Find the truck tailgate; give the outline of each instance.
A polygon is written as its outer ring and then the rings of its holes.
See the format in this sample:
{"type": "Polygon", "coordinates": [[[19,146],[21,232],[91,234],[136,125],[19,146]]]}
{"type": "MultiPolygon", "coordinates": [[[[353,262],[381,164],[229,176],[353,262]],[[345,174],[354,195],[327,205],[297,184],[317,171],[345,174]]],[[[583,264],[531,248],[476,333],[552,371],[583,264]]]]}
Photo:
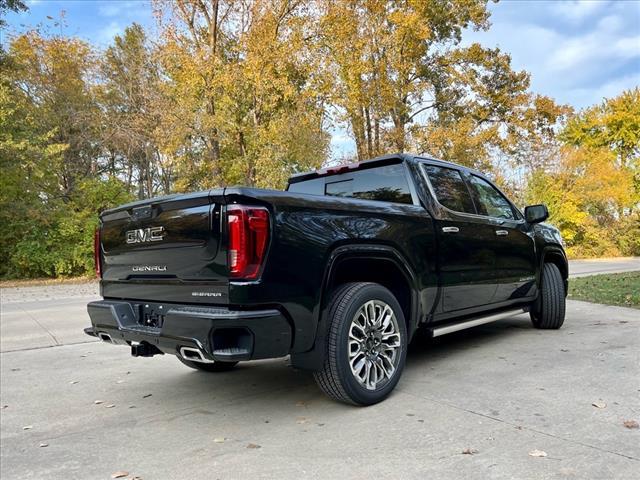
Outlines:
{"type": "Polygon", "coordinates": [[[190,297],[193,303],[221,304],[228,303],[228,275],[225,249],[221,245],[222,230],[221,221],[221,210],[224,203],[223,190],[219,189],[185,195],[175,195],[128,204],[102,214],[100,231],[102,272],[102,295],[106,298],[123,298],[165,302],[180,301],[190,297]]]}

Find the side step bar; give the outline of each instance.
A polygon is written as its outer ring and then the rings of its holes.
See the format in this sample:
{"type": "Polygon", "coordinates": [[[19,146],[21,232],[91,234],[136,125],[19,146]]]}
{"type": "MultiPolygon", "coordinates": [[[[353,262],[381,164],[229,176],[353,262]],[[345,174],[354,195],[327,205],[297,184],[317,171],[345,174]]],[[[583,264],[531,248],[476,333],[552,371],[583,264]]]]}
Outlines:
{"type": "Polygon", "coordinates": [[[432,336],[436,337],[462,330],[489,323],[516,315],[523,314],[526,310],[519,308],[493,314],[486,316],[478,317],[465,321],[433,328],[432,331],[432,336]]]}

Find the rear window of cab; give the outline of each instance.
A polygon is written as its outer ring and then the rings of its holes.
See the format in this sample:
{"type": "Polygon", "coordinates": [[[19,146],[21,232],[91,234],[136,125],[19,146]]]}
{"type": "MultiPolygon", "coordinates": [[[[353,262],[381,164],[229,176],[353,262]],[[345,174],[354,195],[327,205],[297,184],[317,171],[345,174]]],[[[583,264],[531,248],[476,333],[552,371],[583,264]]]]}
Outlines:
{"type": "Polygon", "coordinates": [[[404,165],[400,164],[394,164],[360,170],[343,174],[320,177],[290,184],[288,188],[288,192],[362,199],[397,203],[412,204],[413,201],[404,165]]]}

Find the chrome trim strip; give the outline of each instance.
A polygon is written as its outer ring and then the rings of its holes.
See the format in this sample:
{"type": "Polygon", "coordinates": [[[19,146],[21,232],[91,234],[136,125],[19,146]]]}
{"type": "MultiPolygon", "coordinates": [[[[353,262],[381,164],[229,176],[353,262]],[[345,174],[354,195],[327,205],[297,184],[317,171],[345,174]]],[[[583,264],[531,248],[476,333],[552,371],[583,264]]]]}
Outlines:
{"type": "Polygon", "coordinates": [[[432,330],[432,336],[436,337],[462,330],[489,323],[516,315],[525,313],[522,308],[520,308],[490,315],[451,325],[441,327],[437,327],[432,330]]]}

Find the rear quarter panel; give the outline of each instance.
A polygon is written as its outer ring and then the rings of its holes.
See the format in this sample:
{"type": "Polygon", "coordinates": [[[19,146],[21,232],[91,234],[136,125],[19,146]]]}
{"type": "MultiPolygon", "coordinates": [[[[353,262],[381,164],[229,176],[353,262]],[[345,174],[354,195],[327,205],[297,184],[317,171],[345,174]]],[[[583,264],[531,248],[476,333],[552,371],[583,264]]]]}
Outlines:
{"type": "Polygon", "coordinates": [[[255,282],[230,282],[230,303],[245,307],[256,305],[280,304],[287,310],[295,327],[293,353],[307,351],[313,346],[322,305],[322,293],[331,254],[336,248],[351,245],[382,245],[391,247],[399,253],[413,272],[423,315],[433,305],[437,291],[437,278],[434,262],[427,261],[435,256],[435,241],[431,217],[422,206],[355,199],[349,199],[263,190],[238,188],[225,191],[227,203],[263,203],[271,209],[273,231],[265,267],[260,280],[255,282]]]}

